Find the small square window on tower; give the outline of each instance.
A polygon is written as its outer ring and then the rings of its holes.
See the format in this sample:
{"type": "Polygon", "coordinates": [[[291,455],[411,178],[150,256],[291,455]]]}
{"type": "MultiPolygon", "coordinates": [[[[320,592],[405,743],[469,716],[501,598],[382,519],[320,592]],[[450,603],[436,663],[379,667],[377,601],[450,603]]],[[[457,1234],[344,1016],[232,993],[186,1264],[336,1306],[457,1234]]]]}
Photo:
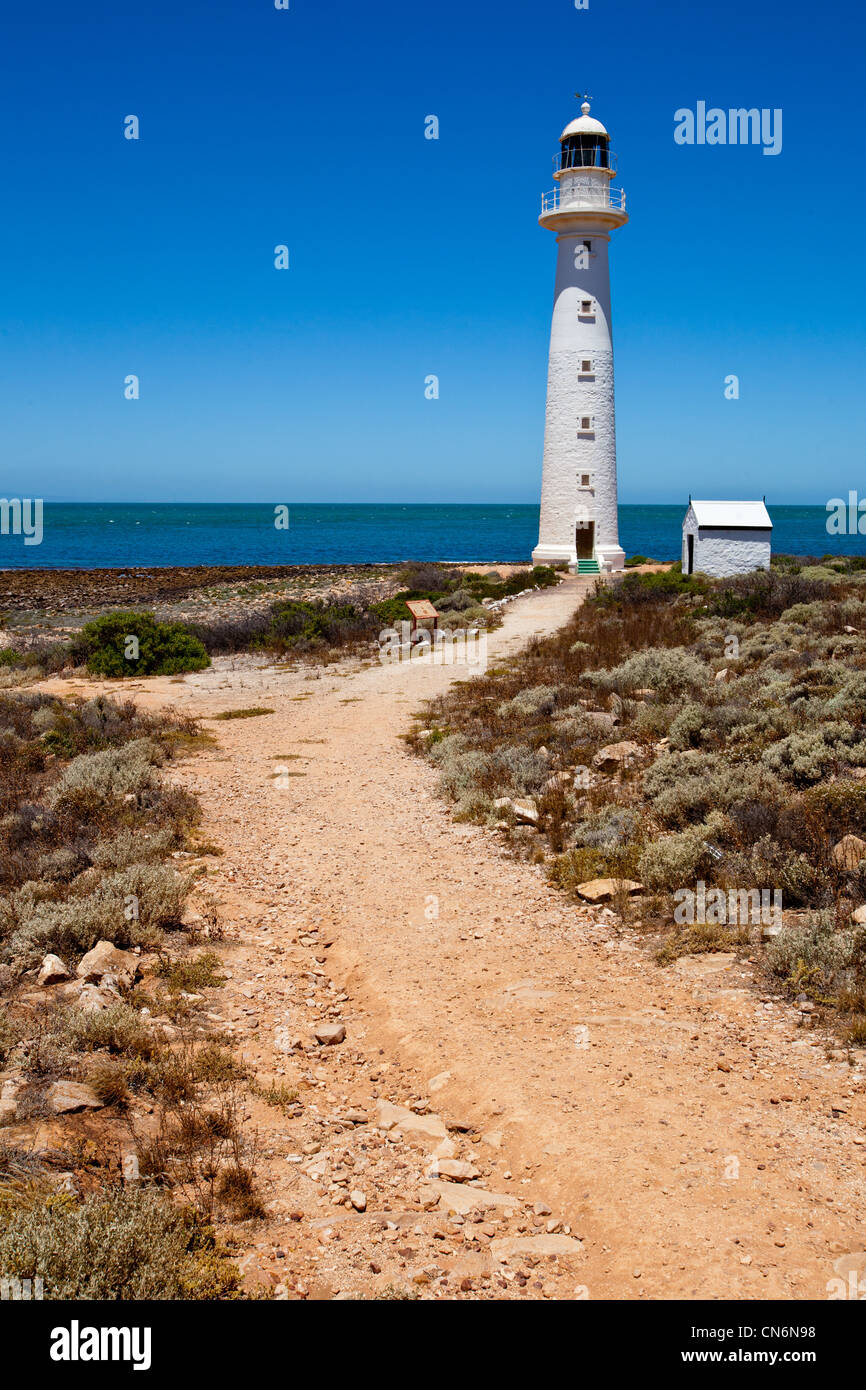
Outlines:
{"type": "Polygon", "coordinates": [[[594,301],[591,299],[581,299],[579,305],[579,317],[591,317],[595,315],[594,301]]]}
{"type": "Polygon", "coordinates": [[[582,472],[578,474],[578,483],[580,488],[585,489],[592,489],[593,485],[593,475],[589,472],[582,472]]]}
{"type": "Polygon", "coordinates": [[[590,376],[594,374],[593,363],[591,358],[581,358],[580,363],[579,376],[590,376]]]}
{"type": "Polygon", "coordinates": [[[588,415],[579,416],[578,433],[591,433],[594,429],[594,420],[592,416],[588,415]]]}

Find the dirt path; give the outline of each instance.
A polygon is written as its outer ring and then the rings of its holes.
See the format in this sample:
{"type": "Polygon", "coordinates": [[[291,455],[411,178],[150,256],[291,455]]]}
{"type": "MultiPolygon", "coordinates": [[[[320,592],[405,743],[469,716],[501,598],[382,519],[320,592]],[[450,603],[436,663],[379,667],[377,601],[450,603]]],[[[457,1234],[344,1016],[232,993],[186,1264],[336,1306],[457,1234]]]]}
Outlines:
{"type": "MultiPolygon", "coordinates": [[[[456,824],[435,793],[435,776],[399,739],[424,699],[464,674],[459,668],[376,665],[281,672],[208,672],[179,681],[129,683],[145,704],[169,701],[199,715],[252,705],[267,705],[274,714],[213,724],[220,746],[186,764],[184,777],[206,808],[205,834],[226,849],[210,880],[242,933],[221,1007],[256,1064],[279,1079],[301,1081],[305,1129],[263,1106],[255,1117],[265,1136],[264,1171],[273,1223],[256,1240],[258,1264],[304,1295],[315,1279],[346,1296],[402,1274],[444,1296],[649,1298],[827,1298],[827,1285],[864,1247],[864,1069],[826,1058],[824,1046],[785,1003],[766,1000],[733,957],[697,957],[661,970],[604,911],[576,908],[547,887],[540,870],[508,860],[493,832],[456,824]],[[486,1190],[503,1195],[487,1222],[452,1221],[428,1172],[434,1148],[474,1165],[486,1190]],[[343,1020],[347,1041],[335,1047],[291,1047],[321,1018],[343,1020]],[[419,1102],[417,1119],[373,1125],[373,1110],[380,1101],[419,1102]],[[424,1100],[449,1126],[424,1135],[424,1100]],[[367,1212],[355,1211],[347,1192],[364,1189],[367,1212]]],[[[573,581],[511,604],[489,650],[496,659],[566,620],[579,600],[580,583],[573,581]]]]}

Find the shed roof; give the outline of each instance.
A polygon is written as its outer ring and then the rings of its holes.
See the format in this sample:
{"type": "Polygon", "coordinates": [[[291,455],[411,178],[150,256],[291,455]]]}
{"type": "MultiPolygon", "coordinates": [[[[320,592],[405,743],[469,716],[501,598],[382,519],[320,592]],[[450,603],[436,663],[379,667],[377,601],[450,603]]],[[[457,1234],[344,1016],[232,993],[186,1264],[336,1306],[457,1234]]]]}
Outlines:
{"type": "Polygon", "coordinates": [[[773,524],[763,501],[743,500],[700,500],[692,499],[690,504],[699,527],[741,528],[746,529],[772,529],[773,524]]]}

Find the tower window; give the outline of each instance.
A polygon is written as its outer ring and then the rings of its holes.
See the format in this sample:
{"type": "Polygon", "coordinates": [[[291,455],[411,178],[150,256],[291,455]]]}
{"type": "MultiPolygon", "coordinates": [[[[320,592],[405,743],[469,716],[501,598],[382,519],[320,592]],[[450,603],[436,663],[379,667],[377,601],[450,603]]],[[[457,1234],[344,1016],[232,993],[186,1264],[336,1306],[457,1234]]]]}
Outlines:
{"type": "Polygon", "coordinates": [[[580,301],[579,312],[579,316],[592,316],[594,313],[594,305],[592,299],[583,299],[580,301]]]}
{"type": "Polygon", "coordinates": [[[594,427],[593,422],[593,417],[587,415],[579,417],[579,433],[583,433],[592,432],[594,427]]]}
{"type": "Polygon", "coordinates": [[[586,472],[578,474],[578,482],[580,487],[589,489],[593,486],[591,473],[586,472]]]}
{"type": "Polygon", "coordinates": [[[583,358],[580,363],[580,375],[593,375],[593,366],[591,358],[583,358]]]}
{"type": "Polygon", "coordinates": [[[591,240],[584,239],[583,244],[586,250],[591,253],[592,249],[592,245],[591,240]]]}

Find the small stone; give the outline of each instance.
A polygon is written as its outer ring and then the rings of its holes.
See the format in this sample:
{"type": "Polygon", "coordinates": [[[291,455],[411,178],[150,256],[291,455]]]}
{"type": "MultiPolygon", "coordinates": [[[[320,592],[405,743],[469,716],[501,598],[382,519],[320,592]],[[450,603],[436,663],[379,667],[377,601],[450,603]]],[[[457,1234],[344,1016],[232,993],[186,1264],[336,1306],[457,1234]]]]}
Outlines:
{"type": "Polygon", "coordinates": [[[93,1012],[102,1011],[120,1002],[120,995],[113,977],[107,975],[99,986],[90,982],[83,985],[76,1001],[78,1008],[85,1012],[93,1012]]]}
{"type": "Polygon", "coordinates": [[[613,900],[618,891],[624,891],[630,896],[640,895],[644,891],[642,883],[628,879],[599,878],[577,885],[577,892],[584,900],[594,903],[599,903],[613,900]]]}
{"type": "Polygon", "coordinates": [[[614,771],[621,767],[630,765],[634,760],[643,758],[644,752],[640,745],[630,740],[625,740],[600,748],[593,758],[593,764],[602,771],[614,771]]]}
{"type": "Polygon", "coordinates": [[[57,955],[49,953],[45,955],[42,962],[37,982],[39,986],[46,987],[70,978],[70,973],[64,963],[57,955]]]}
{"type": "Polygon", "coordinates": [[[54,1114],[71,1113],[88,1109],[103,1109],[103,1103],[89,1086],[71,1081],[62,1080],[54,1083],[49,1089],[46,1095],[47,1103],[54,1114]]]}
{"type": "Polygon", "coordinates": [[[536,1216],[544,1216],[551,1215],[552,1210],[547,1204],[542,1201],[537,1201],[533,1206],[533,1211],[536,1216]]]}
{"type": "Polygon", "coordinates": [[[139,959],[131,952],[121,951],[108,941],[102,940],[81,959],[76,971],[78,977],[89,982],[98,982],[106,975],[111,975],[121,984],[128,986],[132,984],[139,966],[139,959]]]}
{"type": "Polygon", "coordinates": [[[470,1181],[480,1176],[479,1171],[470,1163],[455,1159],[447,1158],[435,1160],[435,1166],[439,1175],[459,1183],[470,1181]]]}
{"type": "Polygon", "coordinates": [[[318,1043],[324,1046],[336,1045],[342,1042],[346,1036],[346,1029],[343,1023],[324,1023],[318,1025],[313,1032],[318,1043]]]}
{"type": "Polygon", "coordinates": [[[837,866],[850,871],[856,870],[861,862],[866,856],[866,841],[853,834],[847,834],[833,847],[832,856],[837,866]]]}
{"type": "Polygon", "coordinates": [[[366,1195],[360,1189],[354,1189],[350,1195],[351,1206],[357,1211],[362,1212],[366,1210],[367,1202],[366,1195]]]}

